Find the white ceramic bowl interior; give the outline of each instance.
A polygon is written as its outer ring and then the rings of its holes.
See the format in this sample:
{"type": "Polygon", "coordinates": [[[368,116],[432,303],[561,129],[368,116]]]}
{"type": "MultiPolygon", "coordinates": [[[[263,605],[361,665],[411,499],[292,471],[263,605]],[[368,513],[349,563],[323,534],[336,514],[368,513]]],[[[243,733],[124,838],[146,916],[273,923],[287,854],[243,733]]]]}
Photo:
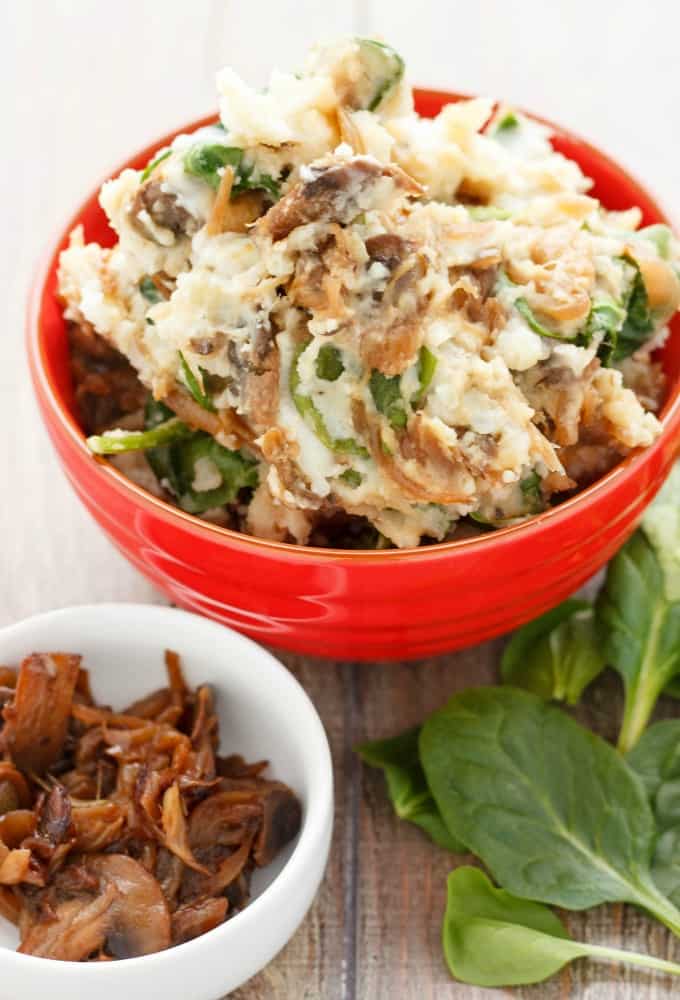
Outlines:
{"type": "Polygon", "coordinates": [[[0,1000],[33,1000],[46,995],[52,1000],[95,997],[99,1000],[216,1000],[243,983],[268,963],[292,936],[307,911],[321,883],[330,847],[333,796],[331,759],[325,732],[312,702],[293,676],[273,657],[250,640],[214,622],[177,610],[153,605],[105,604],[69,608],[43,614],[0,630],[0,665],[16,665],[30,652],[70,652],[83,654],[96,700],[117,708],[165,684],[163,653],[166,648],[179,652],[189,685],[208,682],[214,687],[220,724],[220,753],[236,752],[251,760],[266,758],[271,762],[269,774],[291,785],[303,802],[303,823],[299,836],[270,867],[256,871],[252,879],[253,899],[244,910],[213,931],[183,945],[150,956],[109,963],[65,963],[16,954],[18,936],[14,927],[0,916],[0,1000]]]}

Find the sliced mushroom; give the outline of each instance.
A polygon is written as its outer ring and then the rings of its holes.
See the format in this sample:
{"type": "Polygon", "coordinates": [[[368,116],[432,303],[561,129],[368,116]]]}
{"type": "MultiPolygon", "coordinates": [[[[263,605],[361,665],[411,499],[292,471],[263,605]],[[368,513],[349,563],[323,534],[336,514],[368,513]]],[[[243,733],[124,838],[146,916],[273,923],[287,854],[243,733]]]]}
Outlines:
{"type": "Polygon", "coordinates": [[[302,818],[302,811],[300,801],[288,787],[283,785],[271,789],[264,799],[264,808],[262,824],[254,844],[253,857],[256,864],[261,867],[270,864],[276,856],[299,832],[302,818]]]}
{"type": "Polygon", "coordinates": [[[31,802],[32,797],[27,782],[21,773],[10,762],[0,762],[0,815],[28,806],[31,802]]]}
{"type": "Polygon", "coordinates": [[[193,939],[220,925],[225,919],[229,905],[227,898],[223,896],[215,898],[207,898],[180,906],[172,915],[172,944],[176,945],[193,939]]]}
{"type": "Polygon", "coordinates": [[[125,816],[119,805],[112,801],[106,800],[87,803],[80,803],[72,807],[72,820],[75,838],[74,849],[85,852],[100,852],[114,843],[120,838],[125,824],[125,816]]]}
{"type": "Polygon", "coordinates": [[[115,889],[115,898],[109,912],[106,930],[106,952],[116,958],[124,958],[140,956],[163,950],[171,944],[170,916],[166,902],[157,880],[136,861],[123,854],[104,854],[85,859],[84,868],[99,879],[100,893],[106,895],[111,889],[115,889]]]}
{"type": "Polygon", "coordinates": [[[5,724],[0,741],[18,768],[41,774],[62,755],[74,690],[78,677],[80,656],[57,653],[53,654],[33,654],[23,661],[18,677],[14,699],[2,709],[5,724]]]}
{"type": "Polygon", "coordinates": [[[87,902],[77,899],[66,900],[58,905],[51,920],[37,918],[31,922],[22,937],[18,952],[38,957],[70,961],[82,961],[101,949],[106,941],[114,910],[114,904],[119,900],[119,893],[115,885],[109,883],[102,894],[87,902]]]}
{"type": "Polygon", "coordinates": [[[192,236],[199,230],[199,223],[180,203],[176,195],[171,192],[163,191],[162,182],[155,180],[151,180],[139,188],[130,208],[130,220],[132,224],[144,238],[150,239],[156,242],[153,230],[146,222],[147,216],[154,225],[167,230],[175,236],[192,236]]]}
{"type": "Polygon", "coordinates": [[[339,160],[329,157],[306,169],[305,179],[297,184],[266,213],[256,226],[256,232],[270,237],[275,242],[286,237],[299,226],[314,222],[330,222],[349,223],[355,216],[369,207],[383,208],[395,193],[419,197],[423,192],[422,187],[397,166],[386,166],[369,157],[357,156],[349,160],[339,160]]]}
{"type": "Polygon", "coordinates": [[[70,796],[62,785],[56,784],[49,793],[42,800],[37,811],[37,836],[43,838],[55,846],[62,843],[68,838],[71,828],[71,820],[72,814],[70,796]]]}

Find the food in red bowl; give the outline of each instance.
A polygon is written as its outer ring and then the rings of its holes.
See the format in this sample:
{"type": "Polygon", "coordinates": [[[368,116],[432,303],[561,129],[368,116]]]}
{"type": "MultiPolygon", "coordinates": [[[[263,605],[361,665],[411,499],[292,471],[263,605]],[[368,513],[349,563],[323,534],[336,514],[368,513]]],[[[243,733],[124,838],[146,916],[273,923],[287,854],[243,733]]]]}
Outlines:
{"type": "Polygon", "coordinates": [[[376,43],[351,42],[303,74],[253,96],[226,71],[220,77],[223,129],[202,121],[137,155],[101,198],[121,240],[110,254],[115,238],[94,195],[67,228],[85,227],[62,258],[57,297],[60,241],[39,279],[31,307],[28,334],[32,374],[41,408],[68,475],[86,505],[126,556],[175,600],[275,645],[342,658],[371,659],[425,656],[505,632],[566,596],[599,568],[628,535],[672,462],[677,425],[678,337],[664,341],[664,324],[677,306],[676,244],[653,200],[623,170],[575,136],[553,127],[550,150],[542,127],[519,113],[446,94],[415,91],[417,115],[411,114],[397,56],[376,43]],[[125,452],[129,476],[141,467],[148,490],[87,448],[83,422],[100,454],[125,452]],[[369,52],[361,73],[343,71],[369,52]]]}

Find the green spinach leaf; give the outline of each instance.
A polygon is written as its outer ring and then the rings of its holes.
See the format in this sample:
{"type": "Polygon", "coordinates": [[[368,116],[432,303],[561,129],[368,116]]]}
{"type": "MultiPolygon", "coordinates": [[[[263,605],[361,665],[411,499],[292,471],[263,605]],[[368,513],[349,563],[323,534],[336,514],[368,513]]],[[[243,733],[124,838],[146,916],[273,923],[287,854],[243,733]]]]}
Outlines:
{"type": "Polygon", "coordinates": [[[236,174],[243,158],[243,150],[239,148],[218,144],[199,143],[191,147],[184,156],[184,172],[203,180],[216,190],[219,186],[221,178],[220,170],[226,166],[232,166],[236,174]]]}
{"type": "Polygon", "coordinates": [[[335,381],[341,376],[344,371],[344,366],[340,350],[332,344],[326,344],[321,347],[317,355],[315,365],[316,375],[321,379],[329,381],[335,381]]]}
{"type": "Polygon", "coordinates": [[[537,319],[525,298],[522,297],[515,300],[515,307],[532,331],[544,337],[566,342],[574,342],[575,337],[563,335],[549,329],[537,319]]]}
{"type": "Polygon", "coordinates": [[[444,954],[452,975],[465,983],[486,987],[514,986],[541,982],[556,973],[567,963],[580,957],[617,961],[660,970],[676,975],[680,975],[680,965],[641,954],[573,941],[556,915],[545,905],[514,897],[505,890],[495,888],[484,873],[473,867],[460,867],[449,875],[447,887],[447,903],[442,932],[444,954]]]}
{"type": "Polygon", "coordinates": [[[87,438],[87,445],[93,453],[103,455],[145,450],[189,438],[194,432],[173,414],[151,430],[139,431],[113,430],[100,435],[94,435],[87,438]]]}
{"type": "Polygon", "coordinates": [[[170,157],[172,153],[172,149],[167,149],[148,163],[141,174],[140,183],[144,183],[158,165],[166,159],[170,157]]]}
{"type": "Polygon", "coordinates": [[[403,398],[401,394],[401,379],[399,375],[387,376],[377,370],[373,370],[369,382],[370,391],[377,410],[386,417],[391,425],[396,429],[402,429],[406,427],[408,419],[403,398]]]}
{"type": "Polygon", "coordinates": [[[298,364],[300,357],[309,345],[310,340],[305,340],[297,347],[292,357],[289,378],[289,387],[293,401],[300,415],[308,424],[325,447],[333,451],[356,455],[357,457],[370,458],[369,452],[353,438],[347,438],[337,439],[332,437],[326,426],[323,416],[310,397],[302,392],[298,364]]]}
{"type": "Polygon", "coordinates": [[[680,462],[674,464],[666,481],[651,504],[644,513],[642,521],[642,529],[655,551],[664,574],[664,594],[670,602],[680,601],[680,462]]]}
{"type": "Polygon", "coordinates": [[[626,319],[626,310],[612,299],[602,299],[593,303],[584,330],[579,339],[582,344],[587,347],[596,337],[599,341],[598,356],[605,366],[609,366],[617,348],[619,334],[626,319]]]}
{"type": "Polygon", "coordinates": [[[503,887],[519,897],[579,910],[608,901],[628,901],[646,909],[680,935],[680,911],[656,888],[650,869],[655,836],[654,820],[641,784],[620,755],[610,745],[534,695],[511,688],[483,688],[458,694],[423,724],[419,743],[420,757],[426,779],[449,831],[477,855],[503,887]]]}
{"type": "Polygon", "coordinates": [[[418,361],[418,367],[419,389],[412,399],[412,403],[418,403],[423,400],[431,383],[435,373],[437,365],[437,358],[429,349],[425,344],[420,349],[418,361]]]}
{"type": "Polygon", "coordinates": [[[392,47],[376,40],[359,38],[358,42],[360,55],[368,77],[373,81],[373,88],[367,104],[367,110],[374,112],[399,83],[403,76],[405,67],[404,60],[392,47]]]}
{"type": "Polygon", "coordinates": [[[383,770],[387,784],[389,796],[397,816],[418,826],[426,832],[435,843],[454,853],[464,852],[465,848],[449,833],[427,785],[418,754],[418,739],[420,729],[416,727],[393,738],[364,743],[356,748],[362,759],[371,766],[383,770]]]}
{"type": "Polygon", "coordinates": [[[163,301],[163,296],[150,276],[144,276],[139,282],[138,286],[141,293],[150,303],[154,304],[163,301]]]}
{"type": "Polygon", "coordinates": [[[647,292],[640,269],[636,261],[627,254],[624,259],[634,270],[633,276],[625,302],[626,312],[626,318],[618,336],[616,347],[612,354],[612,361],[621,361],[635,352],[648,338],[655,328],[649,305],[647,292]]]}
{"type": "Polygon", "coordinates": [[[633,748],[646,728],[656,703],[664,689],[680,670],[680,602],[669,601],[665,594],[665,582],[663,570],[655,549],[643,531],[638,530],[617,554],[608,566],[604,587],[597,600],[597,616],[603,627],[604,653],[609,664],[615,668],[623,678],[625,693],[623,719],[618,743],[620,751],[627,753],[633,748]]]}
{"type": "Polygon", "coordinates": [[[215,407],[210,397],[205,391],[202,379],[200,381],[187,362],[181,350],[178,352],[181,370],[185,385],[196,402],[204,409],[211,412],[215,412],[215,407]]]}
{"type": "Polygon", "coordinates": [[[565,701],[572,706],[578,703],[584,690],[607,665],[601,646],[593,608],[587,601],[570,599],[525,626],[514,634],[504,651],[501,663],[501,671],[503,682],[531,691],[545,700],[565,701]]]}
{"type": "MultiPolygon", "coordinates": [[[[206,510],[232,502],[236,499],[241,489],[257,487],[258,481],[258,469],[256,461],[240,452],[234,452],[222,446],[208,434],[187,428],[184,437],[167,443],[158,440],[157,445],[146,450],[145,456],[156,477],[175,497],[179,506],[190,513],[199,514],[206,510]],[[194,489],[193,484],[196,478],[196,464],[202,457],[212,461],[222,480],[221,484],[212,489],[200,491],[194,489]]],[[[145,410],[145,421],[148,434],[153,434],[164,426],[172,412],[163,404],[149,397],[145,410]]]]}
{"type": "Polygon", "coordinates": [[[656,723],[647,730],[627,758],[629,765],[641,779],[645,787],[656,821],[658,837],[652,867],[652,874],[658,886],[676,905],[680,905],[680,718],[656,723]]]}

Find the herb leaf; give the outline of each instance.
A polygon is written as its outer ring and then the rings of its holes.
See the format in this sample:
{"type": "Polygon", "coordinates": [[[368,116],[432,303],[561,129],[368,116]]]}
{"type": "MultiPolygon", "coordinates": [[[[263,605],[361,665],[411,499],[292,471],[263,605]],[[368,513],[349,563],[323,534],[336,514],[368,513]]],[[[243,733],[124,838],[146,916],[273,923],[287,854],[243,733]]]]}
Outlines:
{"type": "Polygon", "coordinates": [[[221,177],[219,171],[226,166],[232,166],[236,172],[241,163],[243,155],[243,150],[237,147],[230,147],[218,144],[196,144],[187,151],[184,157],[184,171],[203,180],[216,190],[219,186],[221,177]]]}
{"type": "Polygon", "coordinates": [[[357,488],[361,483],[363,478],[360,472],[352,468],[348,468],[341,473],[339,478],[348,484],[351,488],[357,488]]]}
{"type": "Polygon", "coordinates": [[[402,429],[406,427],[408,419],[403,398],[401,394],[401,380],[399,375],[387,376],[374,368],[370,377],[369,386],[372,397],[377,410],[386,417],[394,429],[402,429]]]}
{"type": "Polygon", "coordinates": [[[566,342],[573,342],[575,337],[563,335],[549,329],[538,320],[534,314],[526,299],[522,297],[515,300],[515,307],[532,331],[544,337],[566,342]]]}
{"type": "Polygon", "coordinates": [[[316,357],[315,368],[317,376],[321,379],[329,381],[336,381],[344,371],[344,366],[340,352],[338,348],[330,344],[326,344],[321,347],[316,357]]]}
{"type": "Polygon", "coordinates": [[[504,651],[500,667],[503,681],[530,691],[544,699],[565,701],[572,706],[578,703],[584,690],[607,665],[598,637],[594,610],[587,601],[570,599],[516,631],[504,651]]]}
{"type": "Polygon", "coordinates": [[[141,431],[128,431],[116,430],[107,432],[101,435],[94,435],[87,438],[87,444],[91,451],[98,455],[117,454],[132,451],[145,450],[188,438],[193,434],[192,430],[178,418],[173,415],[157,425],[151,430],[141,431]]]}
{"type": "Polygon", "coordinates": [[[655,549],[643,531],[638,530],[609,563],[604,587],[597,600],[597,613],[606,635],[604,650],[607,660],[622,676],[625,690],[624,713],[618,745],[624,754],[634,747],[646,727],[657,700],[665,687],[680,670],[680,602],[670,602],[664,594],[665,583],[663,571],[655,549]]]}
{"type": "Polygon", "coordinates": [[[420,757],[429,786],[450,832],[479,857],[500,884],[516,896],[579,910],[608,901],[628,901],[645,908],[679,935],[680,913],[654,884],[649,867],[655,839],[654,820],[642,787],[621,756],[602,739],[578,725],[562,711],[525,692],[509,688],[483,688],[458,694],[424,723],[419,741],[420,757]]]}
{"type": "Polygon", "coordinates": [[[178,351],[180,361],[180,365],[185,385],[196,402],[204,409],[211,412],[215,412],[215,407],[211,399],[206,393],[203,386],[187,362],[182,351],[178,351]]]}
{"type": "Polygon", "coordinates": [[[599,340],[598,356],[606,367],[610,364],[617,348],[619,335],[626,318],[626,310],[612,299],[603,299],[592,304],[585,328],[580,337],[582,344],[587,347],[596,336],[599,340]]]}
{"type": "Polygon", "coordinates": [[[172,153],[172,149],[167,149],[148,163],[141,174],[140,183],[144,183],[156,167],[167,158],[171,156],[172,153]]]}
{"type": "Polygon", "coordinates": [[[358,43],[361,57],[368,75],[374,82],[374,88],[367,105],[367,110],[375,111],[386,97],[397,85],[403,76],[405,67],[404,60],[392,47],[376,40],[359,38],[358,43]]]}
{"type": "Polygon", "coordinates": [[[154,304],[163,301],[163,297],[152,278],[148,276],[144,276],[139,282],[138,287],[141,293],[150,303],[154,304]]]}
{"type": "Polygon", "coordinates": [[[361,445],[353,438],[334,439],[329,432],[322,415],[311,398],[303,393],[300,387],[301,381],[298,366],[299,358],[309,345],[310,340],[302,342],[296,349],[292,357],[289,378],[289,386],[292,399],[301,417],[305,420],[324,446],[333,451],[351,454],[365,458],[370,458],[368,450],[361,445]]]}
{"type": "MultiPolygon", "coordinates": [[[[234,452],[222,446],[208,434],[186,428],[185,438],[175,440],[168,443],[158,442],[159,446],[151,447],[146,452],[146,458],[158,481],[174,495],[180,507],[190,513],[198,514],[213,507],[221,506],[236,499],[241,489],[257,487],[258,481],[258,469],[256,461],[240,452],[234,452]],[[196,477],[196,464],[200,458],[210,459],[222,478],[221,484],[214,489],[198,491],[192,487],[196,477]]],[[[145,410],[146,433],[150,435],[164,425],[171,411],[161,403],[149,398],[145,410]]]]}
{"type": "Polygon", "coordinates": [[[625,305],[626,309],[626,319],[620,331],[615,349],[612,355],[612,361],[620,361],[634,353],[648,338],[655,326],[649,308],[647,292],[640,269],[636,261],[630,255],[625,255],[624,260],[634,268],[634,276],[628,292],[625,305]]]}
{"type": "Polygon", "coordinates": [[[422,345],[420,349],[418,361],[418,368],[419,388],[417,392],[412,398],[412,403],[417,403],[422,401],[425,396],[434,376],[438,361],[437,357],[432,353],[426,345],[422,345]]]}
{"type": "Polygon", "coordinates": [[[450,834],[428,787],[418,754],[418,740],[420,729],[416,727],[393,738],[365,743],[355,748],[366,764],[383,770],[387,784],[389,796],[397,816],[418,826],[428,834],[432,840],[440,846],[454,853],[464,852],[466,848],[450,834]]]}
{"type": "Polygon", "coordinates": [[[449,875],[447,887],[447,904],[442,933],[444,954],[451,973],[458,979],[469,984],[489,987],[523,985],[543,981],[557,972],[569,961],[581,957],[607,959],[662,970],[676,975],[680,974],[680,965],[632,952],[572,941],[557,916],[547,906],[514,897],[509,892],[494,887],[485,874],[478,869],[465,866],[457,869],[449,875]]]}

